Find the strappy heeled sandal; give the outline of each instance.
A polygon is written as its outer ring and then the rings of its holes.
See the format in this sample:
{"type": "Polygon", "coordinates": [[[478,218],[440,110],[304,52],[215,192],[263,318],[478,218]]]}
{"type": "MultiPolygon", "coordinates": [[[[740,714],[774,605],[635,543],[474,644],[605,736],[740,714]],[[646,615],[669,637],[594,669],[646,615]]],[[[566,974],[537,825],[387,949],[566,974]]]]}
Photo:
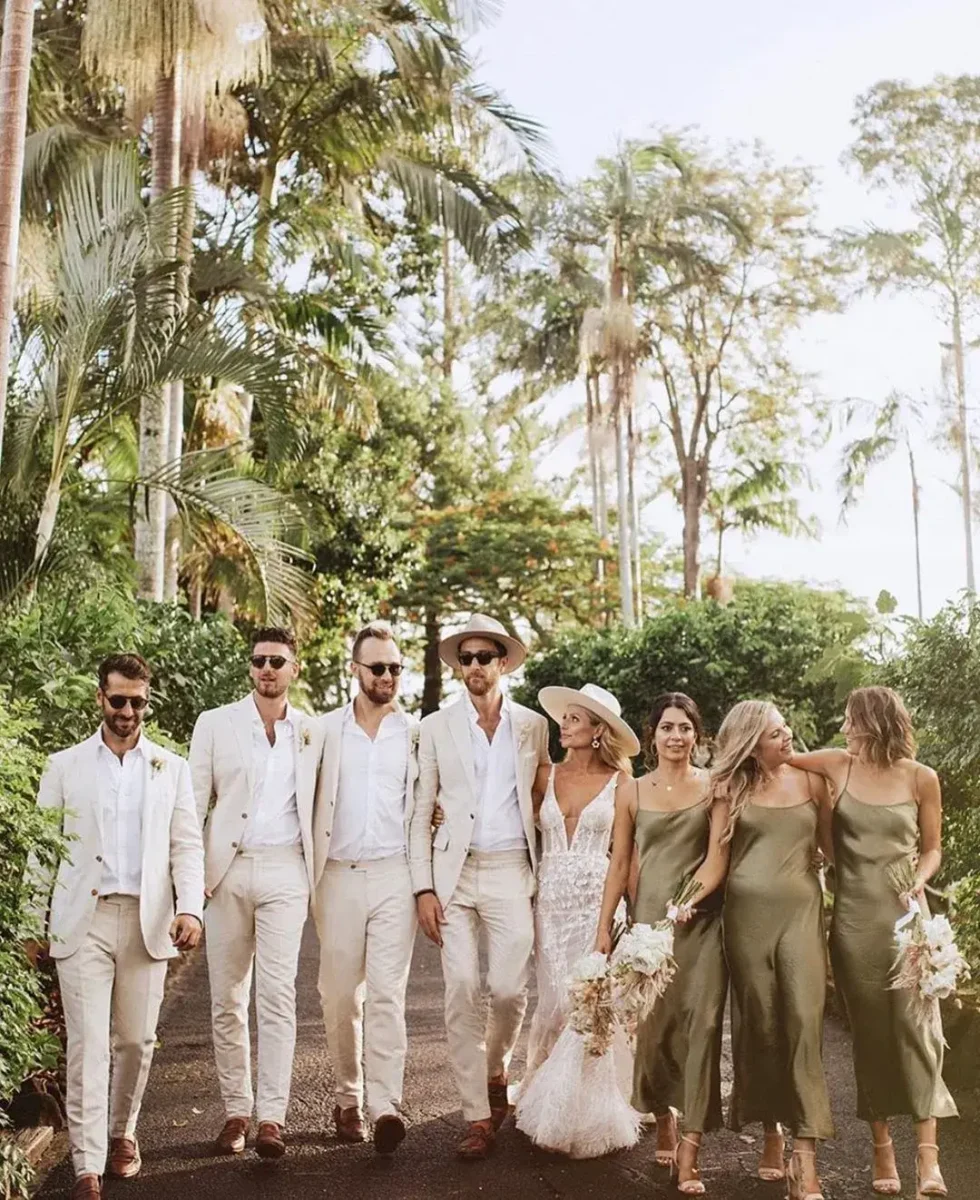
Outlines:
{"type": "Polygon", "coordinates": [[[929,1174],[924,1178],[922,1177],[919,1157],[922,1150],[926,1149],[935,1150],[938,1155],[939,1146],[931,1143],[920,1143],[917,1150],[916,1161],[916,1200],[922,1200],[929,1197],[946,1197],[949,1193],[941,1173],[938,1162],[929,1169],[929,1174]]]}
{"type": "Polygon", "coordinates": [[[655,1152],[655,1162],[658,1166],[670,1168],[674,1162],[678,1139],[677,1116],[671,1109],[663,1118],[657,1118],[657,1133],[659,1137],[661,1119],[667,1120],[672,1134],[673,1147],[669,1149],[657,1148],[655,1152]]]}
{"type": "Polygon", "coordinates": [[[687,1180],[681,1181],[679,1176],[680,1172],[679,1160],[678,1156],[681,1144],[686,1143],[693,1146],[699,1151],[701,1144],[686,1134],[681,1136],[675,1148],[671,1168],[672,1177],[676,1177],[676,1188],[683,1195],[688,1195],[692,1196],[705,1194],[705,1186],[700,1177],[700,1172],[697,1166],[691,1167],[692,1177],[687,1180]]]}
{"type": "Polygon", "coordinates": [[[816,1155],[814,1151],[798,1149],[794,1148],[791,1158],[787,1178],[787,1192],[788,1200],[825,1200],[822,1191],[810,1192],[804,1191],[802,1167],[797,1172],[797,1166],[802,1157],[810,1157],[815,1159],[816,1155]]]}
{"type": "MultiPolygon", "coordinates": [[[[898,1196],[901,1192],[901,1183],[898,1175],[872,1179],[872,1188],[874,1192],[881,1195],[898,1196]]],[[[873,1142],[874,1150],[890,1148],[894,1145],[890,1137],[882,1143],[873,1142]]]]}
{"type": "MultiPolygon", "coordinates": [[[[785,1166],[773,1167],[760,1164],[757,1168],[757,1177],[766,1182],[781,1182],[786,1176],[785,1166]]],[[[780,1158],[784,1155],[785,1141],[781,1126],[777,1124],[775,1132],[764,1134],[766,1140],[778,1137],[781,1143],[780,1158]]]]}

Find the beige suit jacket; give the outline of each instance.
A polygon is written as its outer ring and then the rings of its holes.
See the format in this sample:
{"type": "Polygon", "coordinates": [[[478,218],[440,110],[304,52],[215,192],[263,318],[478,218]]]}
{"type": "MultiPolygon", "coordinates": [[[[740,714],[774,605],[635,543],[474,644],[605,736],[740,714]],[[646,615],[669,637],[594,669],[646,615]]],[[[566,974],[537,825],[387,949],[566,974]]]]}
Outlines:
{"type": "MultiPolygon", "coordinates": [[[[206,887],[210,893],[218,886],[238,852],[254,804],[253,725],[256,709],[251,692],[243,700],[202,713],[196,722],[190,746],[189,761],[198,818],[204,834],[206,887]]],[[[306,867],[311,886],[313,881],[313,804],[323,736],[321,720],[301,713],[296,722],[294,741],[297,805],[306,867]]]]}
{"type": "MultiPolygon", "coordinates": [[[[144,733],[142,740],[145,773],[142,820],[140,923],[146,951],[155,959],[167,959],[177,954],[169,935],[176,911],[202,918],[204,895],[204,858],[200,830],[197,822],[188,764],[184,759],[150,741],[144,733]]],[[[103,812],[99,795],[97,755],[102,730],[82,743],[51,756],[39,787],[38,802],[41,807],[63,810],[63,831],[71,840],[53,879],[48,923],[51,956],[56,959],[69,957],[81,946],[94,918],[103,870],[103,812]]]]}
{"type": "MultiPolygon", "coordinates": [[[[466,695],[446,708],[421,720],[415,801],[410,830],[410,864],[414,891],[433,889],[444,906],[455,889],[471,843],[478,802],[466,695]],[[432,815],[437,800],[446,817],[433,839],[431,832],[432,815]]],[[[511,732],[516,756],[518,796],[532,867],[536,871],[536,846],[532,791],[538,765],[548,762],[548,727],[546,719],[521,705],[511,703],[511,732]]]]}
{"type": "MultiPolygon", "coordinates": [[[[333,819],[339,787],[339,778],[344,724],[350,705],[347,704],[326,714],[321,720],[323,743],[314,808],[313,827],[313,887],[318,884],[329,856],[333,819]]],[[[407,718],[406,738],[408,743],[405,807],[406,848],[409,842],[410,825],[414,808],[415,784],[418,772],[417,751],[420,723],[399,707],[398,711],[407,718]]]]}

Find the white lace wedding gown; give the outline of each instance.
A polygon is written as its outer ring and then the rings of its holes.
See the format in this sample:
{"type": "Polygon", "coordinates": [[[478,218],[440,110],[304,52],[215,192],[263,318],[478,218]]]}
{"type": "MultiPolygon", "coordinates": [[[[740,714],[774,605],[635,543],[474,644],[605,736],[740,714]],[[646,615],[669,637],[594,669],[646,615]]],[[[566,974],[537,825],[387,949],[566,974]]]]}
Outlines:
{"type": "Polygon", "coordinates": [[[580,1158],[596,1157],[636,1142],[640,1118],[629,1105],[632,1083],[633,1057],[625,1032],[618,1030],[612,1052],[600,1058],[582,1054],[582,1040],[576,1036],[561,1039],[567,1016],[568,977],[574,963],[593,949],[607,868],[618,775],[614,775],[583,810],[569,842],[563,816],[556,800],[553,767],[539,817],[542,834],[535,912],[535,959],[538,1001],[530,1028],[527,1071],[517,1098],[516,1123],[536,1144],[580,1158]],[[556,1055],[540,1070],[554,1050],[556,1055]]]}

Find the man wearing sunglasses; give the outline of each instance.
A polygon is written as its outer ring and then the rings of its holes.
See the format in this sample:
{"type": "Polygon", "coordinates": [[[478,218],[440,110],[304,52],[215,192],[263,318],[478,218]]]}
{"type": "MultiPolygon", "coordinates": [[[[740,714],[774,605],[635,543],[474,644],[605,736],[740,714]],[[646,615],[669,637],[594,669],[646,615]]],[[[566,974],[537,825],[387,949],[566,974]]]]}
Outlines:
{"type": "Polygon", "coordinates": [[[288,702],[288,689],[299,674],[295,639],[287,629],[263,628],[253,634],[250,664],[253,691],[242,700],[201,714],[196,724],[190,747],[190,764],[199,819],[204,829],[206,890],[209,900],[205,917],[215,1059],[226,1119],[213,1147],[219,1155],[244,1152],[254,1108],[258,1126],[254,1148],[261,1158],[276,1159],[286,1152],[283,1134],[291,1081],[296,1034],[296,977],[301,939],[309,907],[313,865],[312,811],[322,740],[321,722],[297,712],[288,702]],[[256,1096],[252,1091],[248,1011],[254,970],[259,1035],[256,1096]]]}
{"type": "Polygon", "coordinates": [[[526,1010],[526,980],[533,943],[532,901],[536,863],[532,788],[538,766],[548,762],[548,735],[546,718],[512,702],[501,690],[501,678],[521,665],[527,653],[523,645],[492,618],[474,614],[464,630],[440,642],[441,660],[460,671],[465,690],[459,701],[422,720],[419,745],[419,775],[410,832],[410,862],[419,922],[426,935],[442,948],[447,1041],[468,1130],[457,1151],[465,1159],[485,1158],[493,1146],[496,1132],[508,1114],[507,1070],[526,1010]],[[480,983],[478,944],[481,929],[487,943],[490,1014],[486,1021],[480,983]],[[433,840],[430,827],[437,802],[444,817],[433,840]]]}
{"type": "Polygon", "coordinates": [[[417,768],[414,743],[419,725],[400,708],[397,698],[402,667],[399,649],[389,625],[379,621],[360,629],[353,641],[350,670],[358,685],[354,701],[324,717],[324,747],[314,816],[315,860],[314,912],[321,945],[319,984],[328,1044],[336,1078],[334,1125],[340,1141],[363,1142],[366,1134],[362,1108],[365,1102],[376,1151],[390,1155],[405,1137],[405,1124],[399,1112],[406,1054],[405,995],[416,931],[416,909],[407,857],[407,837],[417,768]]]}
{"type": "Polygon", "coordinates": [[[83,743],[51,756],[40,785],[38,804],[60,811],[68,848],[53,880],[49,917],[50,955],[56,962],[67,1033],[67,1109],[70,1147],[76,1179],[71,1195],[76,1200],[101,1197],[103,1171],[118,1178],[134,1178],[142,1168],[135,1128],[151,1064],[169,959],[200,939],[204,894],[204,857],[187,762],[148,739],[141,729],[150,694],[150,666],[137,654],[116,654],[99,666],[96,697],[102,724],[97,732],[83,743]]]}

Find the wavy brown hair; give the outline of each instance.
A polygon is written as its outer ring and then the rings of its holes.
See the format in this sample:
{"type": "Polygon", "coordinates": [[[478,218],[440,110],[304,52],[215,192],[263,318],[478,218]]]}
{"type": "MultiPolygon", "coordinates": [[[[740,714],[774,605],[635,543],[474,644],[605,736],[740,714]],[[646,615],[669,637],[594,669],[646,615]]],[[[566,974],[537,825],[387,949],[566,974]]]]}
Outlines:
{"type": "Polygon", "coordinates": [[[855,689],[849,695],[846,710],[850,725],[849,736],[859,743],[858,758],[880,768],[887,768],[904,758],[915,758],[916,747],[911,718],[900,695],[891,688],[874,686],[855,689]]]}
{"type": "Polygon", "coordinates": [[[656,751],[656,731],[665,711],[669,708],[676,708],[684,712],[693,726],[696,737],[694,751],[702,744],[704,737],[703,723],[699,708],[694,700],[685,693],[673,691],[663,693],[654,700],[649,716],[644,727],[642,739],[642,749],[644,760],[648,768],[655,769],[658,759],[656,751]]]}
{"type": "Polygon", "coordinates": [[[747,804],[750,795],[762,778],[762,768],[753,754],[776,708],[770,701],[748,700],[737,703],[729,712],[721,725],[716,743],[715,760],[711,770],[711,791],[714,796],[727,798],[730,806],[728,823],[722,839],[724,844],[731,840],[738,819],[747,804]]]}

